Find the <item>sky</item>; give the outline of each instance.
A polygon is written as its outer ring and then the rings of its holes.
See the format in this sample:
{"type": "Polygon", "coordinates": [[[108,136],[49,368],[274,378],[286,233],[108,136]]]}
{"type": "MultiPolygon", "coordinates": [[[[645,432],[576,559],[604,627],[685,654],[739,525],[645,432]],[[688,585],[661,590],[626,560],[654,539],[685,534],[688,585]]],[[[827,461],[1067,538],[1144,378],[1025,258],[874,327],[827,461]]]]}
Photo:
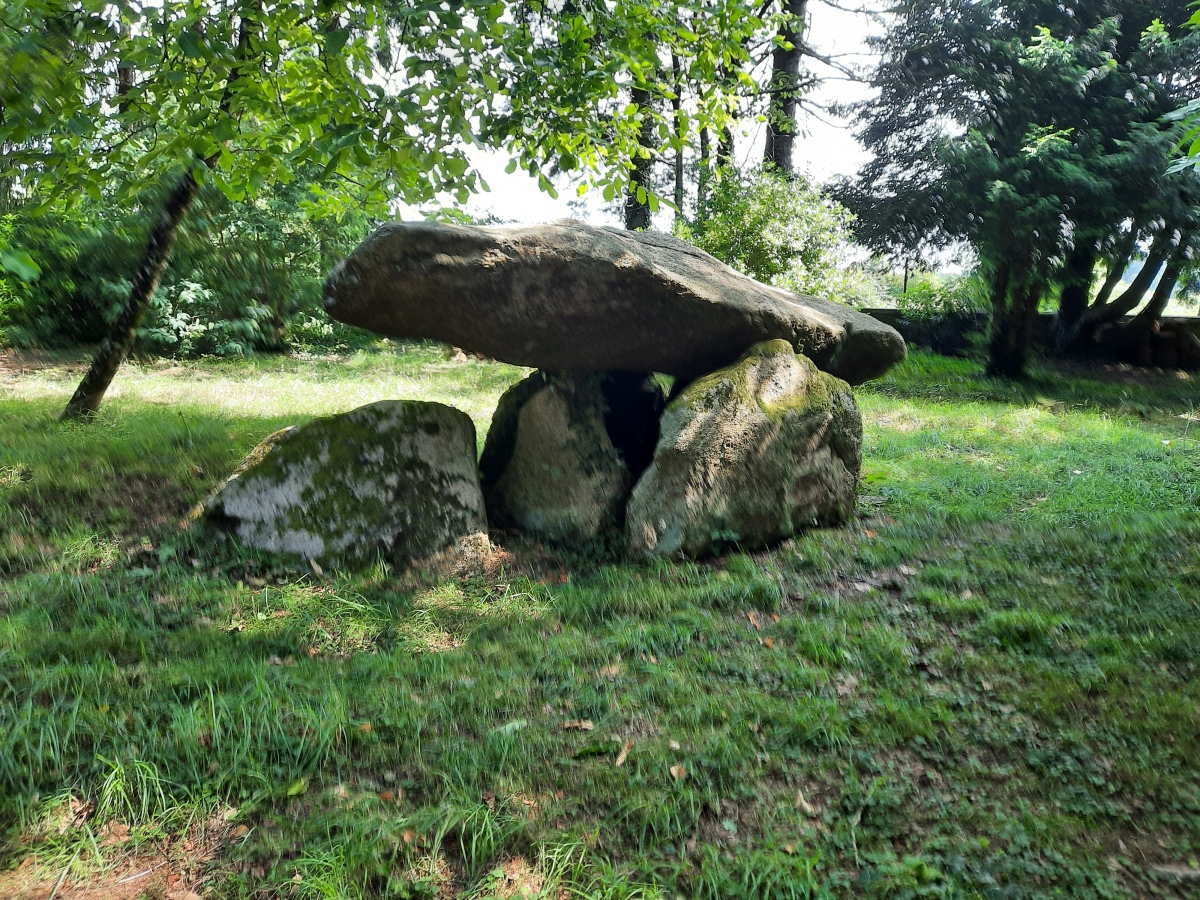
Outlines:
{"type": "MultiPolygon", "coordinates": [[[[503,172],[509,161],[508,155],[478,149],[470,154],[491,191],[473,196],[463,209],[476,217],[490,213],[507,222],[530,224],[580,216],[580,208],[568,204],[576,197],[574,186],[560,181],[558,201],[538,189],[536,181],[520,170],[510,175],[503,172]]],[[[847,124],[819,114],[804,114],[800,123],[803,132],[796,149],[797,164],[816,182],[823,182],[838,174],[852,174],[867,159],[847,124]]],[[[822,56],[840,55],[846,63],[865,65],[869,60],[864,39],[874,26],[869,17],[832,8],[819,0],[810,3],[809,41],[822,56]]],[[[814,63],[817,72],[828,77],[805,99],[821,106],[861,99],[867,91],[864,85],[851,83],[825,67],[814,63]]],[[[736,154],[740,163],[756,163],[762,152],[765,126],[748,120],[737,138],[736,154]]],[[[585,197],[584,217],[592,224],[620,224],[608,205],[593,192],[585,197]]],[[[671,212],[662,210],[656,218],[655,227],[669,229],[671,212]]],[[[401,211],[404,218],[416,217],[415,211],[401,211]]]]}

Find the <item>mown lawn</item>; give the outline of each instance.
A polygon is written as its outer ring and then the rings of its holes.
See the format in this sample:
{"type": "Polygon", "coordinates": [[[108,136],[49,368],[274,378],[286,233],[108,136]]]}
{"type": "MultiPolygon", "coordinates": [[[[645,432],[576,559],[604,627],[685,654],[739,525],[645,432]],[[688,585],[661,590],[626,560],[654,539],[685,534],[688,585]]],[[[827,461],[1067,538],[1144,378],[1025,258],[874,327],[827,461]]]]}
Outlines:
{"type": "Polygon", "coordinates": [[[916,354],[892,375],[858,390],[867,430],[859,519],[849,528],[809,533],[774,551],[686,564],[631,565],[512,541],[468,569],[439,575],[374,569],[356,575],[305,570],[178,526],[181,518],[269,431],[317,415],[396,395],[450,402],[472,414],[482,436],[496,398],[522,371],[482,361],[451,362],[435,347],[394,348],[339,360],[268,359],[133,367],[96,424],[64,427],[55,418],[74,383],[67,366],[0,369],[0,897],[510,897],[1067,897],[1200,896],[1200,425],[1195,381],[1122,373],[1045,371],[1021,386],[982,379],[975,364],[916,354]]]}

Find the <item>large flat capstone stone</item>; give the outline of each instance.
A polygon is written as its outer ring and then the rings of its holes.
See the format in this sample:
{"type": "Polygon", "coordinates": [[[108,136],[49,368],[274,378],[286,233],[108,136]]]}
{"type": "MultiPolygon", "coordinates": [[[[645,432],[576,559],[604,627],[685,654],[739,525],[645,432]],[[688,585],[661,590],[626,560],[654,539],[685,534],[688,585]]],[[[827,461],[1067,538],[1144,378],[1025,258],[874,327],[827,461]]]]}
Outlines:
{"type": "Polygon", "coordinates": [[[381,227],[331,272],[324,286],[324,304],[332,318],[391,337],[436,339],[511,363],[551,370],[596,371],[658,371],[689,380],[733,362],[749,347],[764,340],[783,339],[825,371],[854,384],[879,376],[905,357],[905,342],[892,327],[846,306],[784,291],[755,281],[687,243],[662,234],[626,232],[568,221],[531,227],[471,227],[426,223],[390,223],[381,227]]]}

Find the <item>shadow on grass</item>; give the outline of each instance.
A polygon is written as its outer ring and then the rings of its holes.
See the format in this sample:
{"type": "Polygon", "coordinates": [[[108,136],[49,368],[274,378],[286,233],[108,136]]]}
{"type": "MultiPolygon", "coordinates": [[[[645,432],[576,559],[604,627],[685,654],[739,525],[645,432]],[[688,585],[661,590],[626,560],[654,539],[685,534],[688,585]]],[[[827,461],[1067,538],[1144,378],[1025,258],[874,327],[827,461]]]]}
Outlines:
{"type": "MultiPolygon", "coordinates": [[[[1053,392],[1061,411],[1027,396],[1041,387],[976,384],[968,366],[916,357],[893,377],[861,391],[868,432],[860,519],[845,529],[807,533],[775,551],[693,564],[579,566],[548,583],[514,572],[424,580],[385,568],[323,577],[174,526],[265,434],[296,420],[122,403],[90,428],[58,426],[51,403],[0,401],[0,734],[0,815],[8,840],[0,865],[38,854],[58,865],[118,816],[138,846],[191,833],[169,811],[234,806],[248,833],[221,848],[211,873],[220,895],[375,896],[456,888],[499,893],[516,859],[598,896],[634,896],[633,883],[701,897],[936,894],[1061,893],[1079,897],[1163,893],[1147,865],[1178,863],[1200,853],[1200,548],[1195,457],[1186,419],[1110,415],[1126,400],[1083,379],[1053,392]],[[92,813],[59,831],[70,794],[92,813]]],[[[1133,402],[1182,412],[1183,394],[1146,392],[1133,402]]]]}

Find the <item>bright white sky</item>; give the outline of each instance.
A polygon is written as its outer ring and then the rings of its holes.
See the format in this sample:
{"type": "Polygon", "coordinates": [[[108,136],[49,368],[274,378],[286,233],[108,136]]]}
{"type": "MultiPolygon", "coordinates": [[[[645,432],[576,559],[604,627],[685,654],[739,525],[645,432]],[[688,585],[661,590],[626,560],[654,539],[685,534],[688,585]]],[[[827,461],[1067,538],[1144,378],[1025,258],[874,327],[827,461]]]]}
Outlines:
{"type": "MultiPolygon", "coordinates": [[[[576,196],[574,185],[558,182],[559,200],[554,200],[538,189],[536,181],[520,171],[508,176],[504,171],[509,159],[504,155],[481,151],[471,154],[491,191],[471,197],[464,209],[473,216],[491,212],[503,220],[529,224],[580,216],[580,210],[567,205],[576,196]]],[[[846,123],[805,113],[800,121],[805,133],[797,145],[796,161],[816,181],[823,182],[835,175],[853,173],[866,160],[866,153],[859,147],[846,123]]],[[[833,9],[818,0],[812,0],[810,7],[810,43],[824,56],[860,54],[843,58],[845,64],[864,65],[868,62],[864,37],[879,28],[868,17],[833,9]]],[[[852,83],[817,62],[811,63],[824,80],[806,99],[820,105],[861,99],[867,90],[863,85],[852,83]]],[[[756,163],[762,152],[764,136],[762,124],[747,121],[738,140],[737,152],[741,162],[756,163]]],[[[619,224],[595,192],[586,196],[586,219],[593,224],[619,224]]],[[[656,227],[669,229],[671,212],[664,210],[656,217],[656,227]]],[[[415,217],[415,211],[403,210],[403,218],[415,217]]]]}

